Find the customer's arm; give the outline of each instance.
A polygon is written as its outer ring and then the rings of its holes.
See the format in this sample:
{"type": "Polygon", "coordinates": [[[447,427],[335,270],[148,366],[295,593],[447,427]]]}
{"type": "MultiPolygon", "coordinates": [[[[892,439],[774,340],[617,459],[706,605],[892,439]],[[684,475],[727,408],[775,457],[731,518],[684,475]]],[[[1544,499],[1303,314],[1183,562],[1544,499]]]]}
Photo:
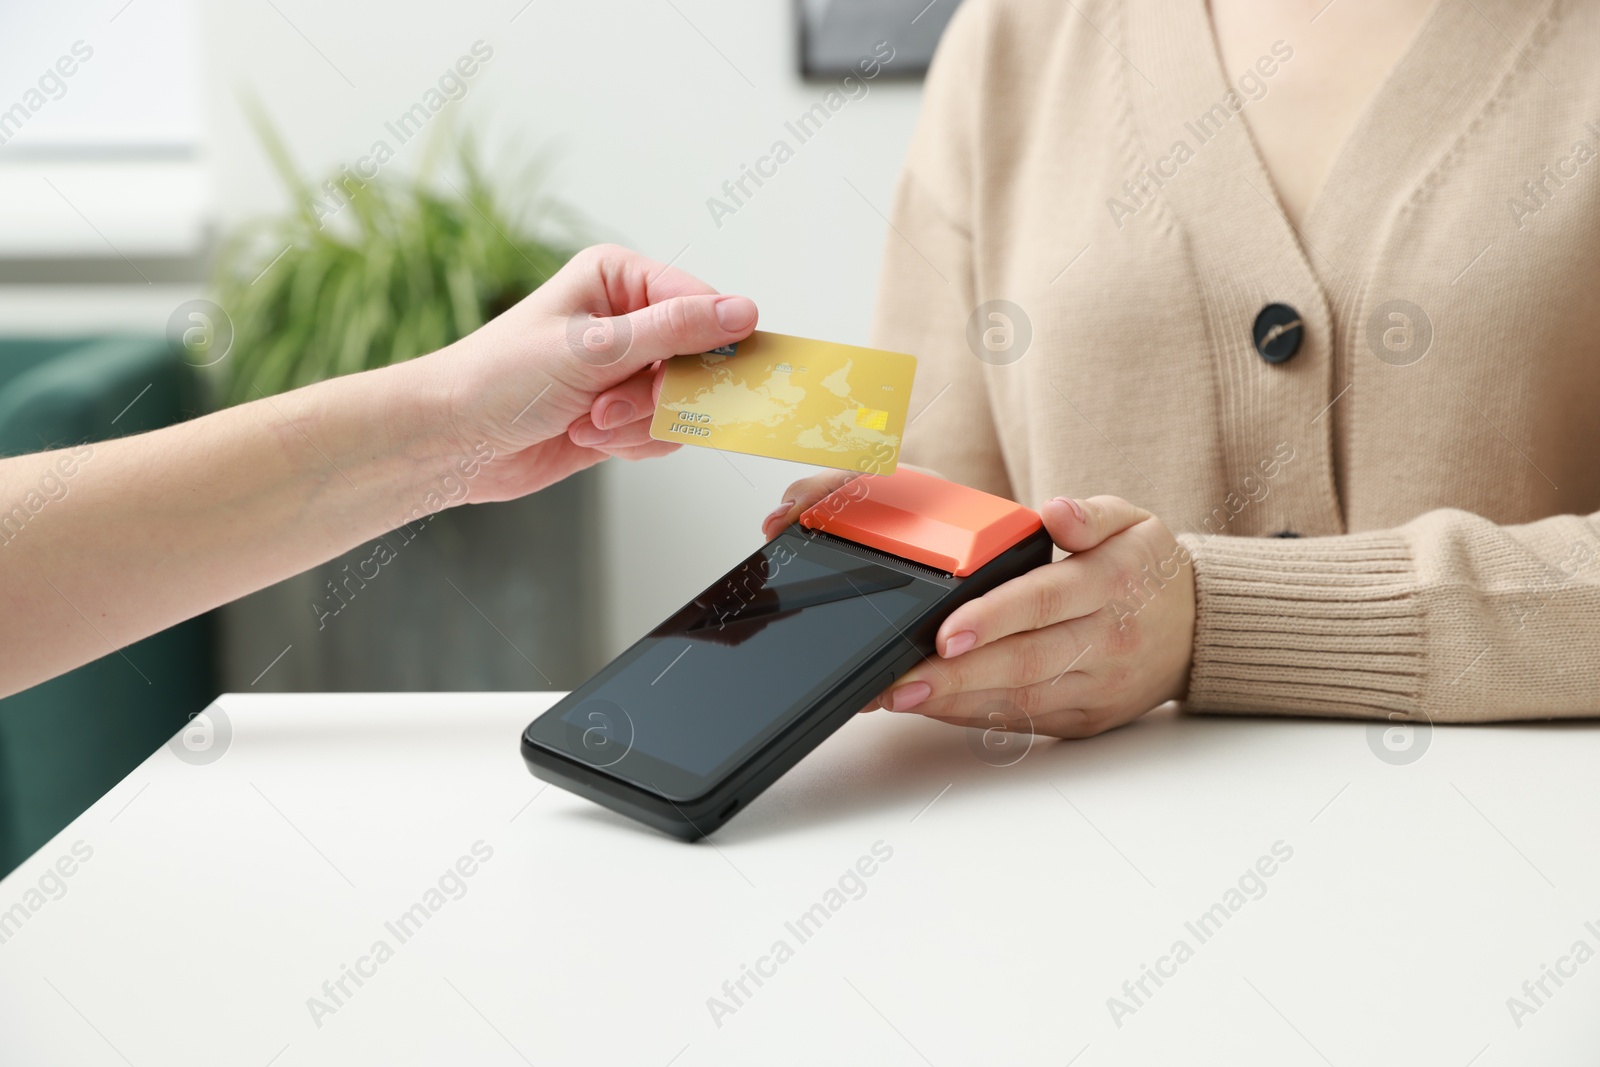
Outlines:
{"type": "Polygon", "coordinates": [[[310,567],[396,527],[457,503],[502,500],[530,493],[600,460],[607,454],[574,443],[568,427],[591,427],[591,404],[604,393],[608,402],[594,411],[606,428],[609,452],[640,457],[672,449],[647,437],[653,363],[676,354],[698,353],[749,335],[757,310],[747,298],[722,296],[685,274],[616,247],[588,249],[527,299],[462,341],[413,361],[296,390],[138,436],[0,461],[0,695],[15,692],[187,618],[310,567]]]}

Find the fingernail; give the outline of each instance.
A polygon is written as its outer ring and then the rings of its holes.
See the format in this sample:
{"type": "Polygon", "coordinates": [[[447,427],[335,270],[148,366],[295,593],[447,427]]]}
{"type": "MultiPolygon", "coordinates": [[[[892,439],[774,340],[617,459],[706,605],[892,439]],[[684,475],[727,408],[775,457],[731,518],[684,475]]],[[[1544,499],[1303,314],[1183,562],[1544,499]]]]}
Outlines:
{"type": "Polygon", "coordinates": [[[787,515],[794,505],[794,501],[790,500],[784,502],[778,506],[762,520],[763,529],[773,522],[787,515]]]}
{"type": "Polygon", "coordinates": [[[928,683],[919,681],[910,683],[891,690],[890,697],[889,710],[897,712],[908,710],[926,701],[932,694],[932,687],[928,683]]]}
{"type": "Polygon", "coordinates": [[[611,439],[612,435],[610,431],[599,428],[589,424],[572,427],[569,431],[569,435],[574,442],[580,446],[589,447],[605,444],[611,439]]]}
{"type": "Polygon", "coordinates": [[[945,641],[944,658],[953,658],[970,650],[977,644],[978,636],[974,631],[960,631],[945,641]]]}
{"type": "Polygon", "coordinates": [[[1087,522],[1086,513],[1083,507],[1077,500],[1063,496],[1055,498],[1056,502],[1063,504],[1069,508],[1079,522],[1087,522]]]}
{"type": "Polygon", "coordinates": [[[633,420],[637,414],[635,407],[628,401],[618,401],[611,404],[603,413],[604,428],[608,429],[623,425],[633,420]]]}
{"type": "Polygon", "coordinates": [[[732,332],[743,331],[752,326],[756,318],[756,307],[749,298],[741,296],[731,296],[720,299],[715,306],[715,312],[718,323],[723,329],[732,332]]]}

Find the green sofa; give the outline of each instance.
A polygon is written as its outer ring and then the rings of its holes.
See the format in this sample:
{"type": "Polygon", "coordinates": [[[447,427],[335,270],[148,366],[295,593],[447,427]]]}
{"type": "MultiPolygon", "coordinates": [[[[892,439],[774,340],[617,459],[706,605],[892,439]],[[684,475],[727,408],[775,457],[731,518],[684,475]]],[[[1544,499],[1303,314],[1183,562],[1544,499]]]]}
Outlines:
{"type": "MultiPolygon", "coordinates": [[[[217,695],[210,618],[204,617],[178,625],[100,660],[0,701],[0,876],[7,874],[131,771],[217,695]]],[[[104,337],[88,339],[0,339],[0,454],[9,456],[151,430],[196,415],[199,405],[195,372],[158,337],[104,337]]]]}

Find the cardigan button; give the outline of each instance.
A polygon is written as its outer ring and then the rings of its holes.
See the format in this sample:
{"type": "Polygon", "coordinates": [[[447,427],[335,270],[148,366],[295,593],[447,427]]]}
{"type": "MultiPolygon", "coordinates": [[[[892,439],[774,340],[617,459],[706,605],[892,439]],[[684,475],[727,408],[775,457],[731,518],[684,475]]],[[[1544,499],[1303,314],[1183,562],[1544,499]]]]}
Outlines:
{"type": "Polygon", "coordinates": [[[1265,305],[1258,314],[1253,325],[1253,339],[1255,347],[1262,359],[1270,364],[1281,364],[1292,358],[1299,350],[1304,334],[1304,327],[1299,313],[1290,305],[1278,303],[1265,305]]]}

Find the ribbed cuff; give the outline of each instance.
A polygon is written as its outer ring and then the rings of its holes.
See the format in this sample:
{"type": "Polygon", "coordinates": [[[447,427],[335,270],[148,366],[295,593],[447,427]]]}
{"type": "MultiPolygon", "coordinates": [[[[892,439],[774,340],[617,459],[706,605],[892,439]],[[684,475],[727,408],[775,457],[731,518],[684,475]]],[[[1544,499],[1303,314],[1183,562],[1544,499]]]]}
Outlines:
{"type": "Polygon", "coordinates": [[[1394,711],[1410,717],[1418,712],[1424,662],[1423,619],[1409,543],[1391,532],[1286,540],[1185,534],[1178,538],[1193,558],[1197,613],[1189,691],[1184,703],[1192,711],[1268,713],[1352,717],[1385,717],[1394,711]]]}

